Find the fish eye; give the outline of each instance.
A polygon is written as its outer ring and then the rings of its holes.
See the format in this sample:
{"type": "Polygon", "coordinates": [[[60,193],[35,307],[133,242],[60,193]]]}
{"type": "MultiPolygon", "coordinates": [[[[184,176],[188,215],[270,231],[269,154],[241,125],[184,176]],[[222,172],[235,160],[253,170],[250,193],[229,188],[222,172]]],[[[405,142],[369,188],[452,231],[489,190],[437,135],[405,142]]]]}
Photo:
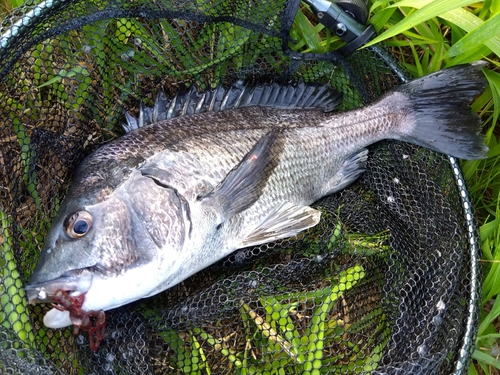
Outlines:
{"type": "Polygon", "coordinates": [[[67,218],[66,230],[68,235],[72,238],[79,238],[85,235],[91,229],[92,223],[92,215],[87,211],[79,211],[67,218]]]}

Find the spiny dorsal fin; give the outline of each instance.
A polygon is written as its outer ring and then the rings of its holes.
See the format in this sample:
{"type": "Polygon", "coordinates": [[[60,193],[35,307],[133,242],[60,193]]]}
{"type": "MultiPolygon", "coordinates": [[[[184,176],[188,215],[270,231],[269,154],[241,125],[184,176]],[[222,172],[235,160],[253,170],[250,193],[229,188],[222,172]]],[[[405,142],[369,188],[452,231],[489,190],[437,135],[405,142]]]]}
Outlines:
{"type": "Polygon", "coordinates": [[[327,112],[335,110],[342,102],[342,96],[329,85],[316,85],[300,82],[293,84],[280,84],[276,83],[266,84],[250,84],[239,81],[227,88],[219,85],[214,89],[205,91],[200,93],[194,85],[187,92],[178,94],[170,100],[163,92],[158,92],[153,109],[140,105],[139,119],[135,119],[132,115],[126,113],[126,123],[122,125],[126,132],[150,124],[180,116],[211,111],[217,111],[254,106],[260,106],[291,109],[312,109],[317,108],[327,112]]]}

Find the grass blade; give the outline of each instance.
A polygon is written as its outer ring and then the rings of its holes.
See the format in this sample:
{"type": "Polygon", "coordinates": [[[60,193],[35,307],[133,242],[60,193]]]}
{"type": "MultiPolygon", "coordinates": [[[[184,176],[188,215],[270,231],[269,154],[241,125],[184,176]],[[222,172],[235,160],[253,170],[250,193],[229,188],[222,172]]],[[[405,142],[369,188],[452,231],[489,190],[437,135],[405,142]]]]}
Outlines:
{"type": "Polygon", "coordinates": [[[492,35],[496,35],[500,29],[500,13],[498,13],[474,29],[466,35],[450,48],[447,52],[446,57],[456,56],[467,53],[470,50],[474,49],[490,40],[492,35]]]}
{"type": "Polygon", "coordinates": [[[16,262],[13,247],[13,238],[10,229],[12,222],[0,206],[0,224],[3,230],[2,242],[0,242],[0,272],[0,325],[15,332],[26,348],[34,346],[35,339],[30,322],[28,306],[27,300],[17,263],[16,262]]]}
{"type": "Polygon", "coordinates": [[[491,324],[496,318],[496,317],[500,316],[500,296],[497,296],[489,314],[486,316],[479,326],[478,331],[478,336],[482,336],[480,335],[485,331],[489,324],[491,324]]]}
{"type": "Polygon", "coordinates": [[[473,358],[480,362],[485,363],[498,369],[500,369],[500,360],[496,359],[490,355],[487,354],[476,349],[473,353],[473,358]]]}
{"type": "Polygon", "coordinates": [[[481,241],[483,241],[490,237],[494,232],[496,230],[497,230],[500,225],[500,217],[499,217],[494,220],[490,222],[486,223],[480,227],[480,233],[481,241]]]}
{"type": "Polygon", "coordinates": [[[483,71],[487,79],[491,89],[492,93],[492,99],[494,104],[493,119],[493,124],[497,123],[500,112],[500,73],[498,73],[488,69],[484,69],[483,71]]]}
{"type": "MultiPolygon", "coordinates": [[[[484,23],[484,21],[469,11],[462,8],[456,8],[456,9],[437,15],[441,18],[457,26],[466,32],[470,32],[484,23]]],[[[490,35],[490,39],[484,43],[489,48],[498,56],[500,56],[500,37],[497,32],[490,35]]],[[[429,4],[432,0],[416,0],[408,3],[408,6],[416,8],[421,8],[429,4]]],[[[399,6],[402,3],[398,3],[399,6]]]]}
{"type": "MultiPolygon", "coordinates": [[[[476,2],[475,0],[463,0],[459,1],[455,0],[440,0],[431,2],[416,11],[397,24],[369,42],[365,47],[375,44],[404,32],[432,18],[442,15],[442,14],[460,7],[466,6],[476,2]]],[[[415,7],[415,1],[402,1],[390,6],[391,7],[399,7],[406,6],[415,7]]]]}

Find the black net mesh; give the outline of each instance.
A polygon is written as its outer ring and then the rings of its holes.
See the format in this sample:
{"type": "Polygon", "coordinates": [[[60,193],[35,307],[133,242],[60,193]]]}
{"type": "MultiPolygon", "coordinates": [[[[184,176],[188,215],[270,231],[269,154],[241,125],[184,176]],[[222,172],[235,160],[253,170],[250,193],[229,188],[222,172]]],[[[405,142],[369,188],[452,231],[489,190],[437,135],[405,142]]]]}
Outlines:
{"type": "Polygon", "coordinates": [[[87,334],[73,335],[72,329],[47,329],[41,320],[50,306],[28,306],[23,288],[36,264],[48,227],[64,196],[78,162],[98,146],[122,134],[126,111],[137,116],[141,102],[152,107],[156,93],[162,90],[170,97],[195,85],[201,91],[242,80],[329,83],[344,94],[343,110],[364,105],[401,81],[402,74],[382,50],[362,50],[346,58],[335,52],[311,54],[290,37],[290,29],[299,5],[297,1],[118,1],[80,1],[74,0],[25,5],[3,21],[0,40],[0,220],[0,269],[0,372],[8,374],[288,374],[387,373],[396,374],[464,373],[473,344],[478,290],[477,249],[466,190],[454,159],[400,142],[383,142],[371,147],[367,170],[354,185],[315,204],[323,213],[321,224],[291,239],[241,250],[160,295],[107,312],[107,335],[96,352],[90,350],[87,334]]]}

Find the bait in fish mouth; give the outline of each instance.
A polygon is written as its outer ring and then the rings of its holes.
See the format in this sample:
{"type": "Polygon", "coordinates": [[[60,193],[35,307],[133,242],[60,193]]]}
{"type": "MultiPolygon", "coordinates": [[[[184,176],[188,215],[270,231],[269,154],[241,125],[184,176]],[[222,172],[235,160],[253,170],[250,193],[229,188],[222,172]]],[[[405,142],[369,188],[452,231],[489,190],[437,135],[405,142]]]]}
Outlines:
{"type": "Polygon", "coordinates": [[[384,139],[405,141],[463,159],[485,158],[488,150],[480,133],[480,118],[471,112],[469,104],[484,88],[486,84],[481,69],[486,63],[478,62],[444,70],[399,86],[365,108],[339,113],[330,113],[339,102],[339,95],[328,87],[302,84],[245,86],[238,84],[228,89],[220,88],[200,94],[194,91],[170,101],[160,94],[153,110],[143,108],[138,120],[127,116],[127,134],[103,146],[87,157],[78,167],[69,190],[48,232],[39,262],[26,289],[30,303],[59,303],[44,318],[45,326],[59,328],[73,324],[83,330],[88,329],[97,341],[103,338],[104,314],[99,313],[163,291],[239,249],[293,236],[319,222],[321,213],[309,206],[326,195],[340,191],[355,181],[364,170],[368,155],[367,146],[384,139]]]}

